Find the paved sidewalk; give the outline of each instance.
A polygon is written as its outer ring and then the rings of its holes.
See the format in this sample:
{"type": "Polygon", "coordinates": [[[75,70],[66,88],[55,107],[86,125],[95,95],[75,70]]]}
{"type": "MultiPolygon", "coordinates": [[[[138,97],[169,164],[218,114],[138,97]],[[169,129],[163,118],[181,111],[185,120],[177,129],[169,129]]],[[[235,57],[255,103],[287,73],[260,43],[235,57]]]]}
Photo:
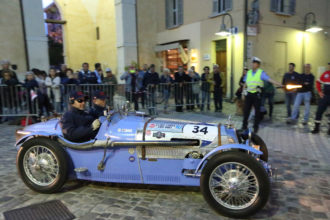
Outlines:
{"type": "MultiPolygon", "coordinates": [[[[13,146],[15,141],[14,133],[17,127],[0,125],[0,212],[59,198],[79,219],[158,219],[227,219],[215,213],[205,202],[198,188],[192,187],[177,187],[146,185],[89,183],[90,182],[72,182],[66,186],[63,192],[49,195],[39,194],[28,189],[17,175],[15,163],[16,150],[13,146]]],[[[314,135],[307,133],[311,126],[304,127],[300,125],[292,126],[287,126],[279,111],[274,118],[272,123],[267,122],[262,125],[259,134],[267,143],[269,150],[269,159],[271,164],[278,169],[277,181],[272,184],[272,193],[269,201],[265,208],[252,219],[291,219],[330,219],[330,139],[326,134],[314,135]]],[[[226,123],[225,115],[218,113],[190,113],[174,113],[170,115],[161,115],[167,117],[218,123],[219,122],[226,123]]],[[[242,118],[235,115],[233,119],[236,126],[240,127],[242,118]]],[[[4,219],[1,214],[0,219],[4,219]]]]}

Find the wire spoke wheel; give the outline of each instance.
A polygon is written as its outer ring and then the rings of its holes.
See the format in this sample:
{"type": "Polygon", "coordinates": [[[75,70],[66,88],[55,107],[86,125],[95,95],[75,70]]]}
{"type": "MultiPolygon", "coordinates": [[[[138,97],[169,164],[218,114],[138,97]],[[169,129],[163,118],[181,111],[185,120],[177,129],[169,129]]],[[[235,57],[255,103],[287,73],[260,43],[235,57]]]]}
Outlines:
{"type": "Polygon", "coordinates": [[[26,152],[24,156],[23,161],[24,170],[28,178],[34,183],[41,186],[48,186],[54,182],[59,173],[59,169],[58,160],[53,152],[47,148],[43,146],[38,145],[32,147],[26,152]]]}
{"type": "Polygon", "coordinates": [[[33,138],[25,142],[21,147],[17,155],[16,161],[19,174],[25,184],[30,188],[35,191],[43,193],[52,193],[58,191],[63,186],[67,179],[68,172],[68,168],[67,155],[63,147],[56,142],[50,139],[42,137],[33,138]]]}
{"type": "Polygon", "coordinates": [[[245,218],[254,214],[262,208],[267,203],[270,192],[270,183],[268,175],[265,169],[259,161],[246,152],[236,151],[229,151],[225,152],[221,152],[208,160],[202,171],[200,182],[201,190],[205,199],[212,208],[219,213],[228,217],[237,218],[245,218]]]}
{"type": "Polygon", "coordinates": [[[251,205],[256,199],[259,192],[259,185],[257,179],[255,175],[249,168],[244,165],[239,163],[232,162],[222,164],[215,168],[211,174],[209,184],[210,189],[213,197],[222,205],[227,208],[232,209],[243,209],[251,205]]]}

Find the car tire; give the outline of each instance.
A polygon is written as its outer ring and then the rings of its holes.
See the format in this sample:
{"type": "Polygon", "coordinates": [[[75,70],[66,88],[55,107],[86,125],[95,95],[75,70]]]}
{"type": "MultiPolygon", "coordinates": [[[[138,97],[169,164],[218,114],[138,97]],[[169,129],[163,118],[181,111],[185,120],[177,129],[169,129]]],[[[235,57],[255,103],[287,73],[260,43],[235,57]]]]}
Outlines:
{"type": "Polygon", "coordinates": [[[267,147],[265,143],[262,139],[261,137],[254,133],[252,133],[252,138],[251,136],[252,141],[255,145],[259,145],[260,146],[260,150],[263,154],[260,157],[260,159],[266,162],[268,162],[268,151],[267,147]]]}
{"type": "Polygon", "coordinates": [[[44,193],[52,193],[60,190],[66,181],[67,180],[68,170],[67,155],[64,149],[56,142],[50,139],[46,138],[32,138],[24,143],[19,150],[17,155],[16,162],[18,172],[21,178],[26,185],[31,189],[37,192],[44,193]]]}
{"type": "Polygon", "coordinates": [[[211,158],[206,164],[202,171],[200,182],[201,191],[208,204],[217,212],[225,216],[235,218],[245,218],[254,214],[265,206],[268,200],[270,192],[270,182],[267,173],[260,163],[254,158],[246,153],[237,151],[230,151],[221,153],[211,158]],[[231,191],[227,193],[227,197],[224,197],[227,189],[226,184],[226,176],[230,179],[236,180],[231,176],[235,173],[241,172],[249,175],[247,179],[242,178],[245,176],[235,176],[241,178],[241,181],[237,181],[238,186],[238,191],[243,190],[249,191],[241,194],[252,195],[253,196],[250,201],[243,195],[242,197],[235,197],[235,199],[229,199],[228,203],[231,201],[236,202],[236,205],[231,206],[223,201],[222,199],[227,199],[232,195],[236,193],[231,191]],[[239,198],[244,202],[248,201],[246,204],[238,205],[239,198]],[[218,171],[224,172],[221,178],[218,177],[218,171]],[[229,167],[232,163],[232,169],[225,170],[224,167],[229,167]],[[216,178],[220,179],[219,185],[215,184],[218,180],[216,178]],[[222,195],[223,198],[218,196],[215,195],[222,195]],[[255,182],[255,186],[251,185],[255,182]],[[246,184],[241,186],[242,183],[246,184]]]}

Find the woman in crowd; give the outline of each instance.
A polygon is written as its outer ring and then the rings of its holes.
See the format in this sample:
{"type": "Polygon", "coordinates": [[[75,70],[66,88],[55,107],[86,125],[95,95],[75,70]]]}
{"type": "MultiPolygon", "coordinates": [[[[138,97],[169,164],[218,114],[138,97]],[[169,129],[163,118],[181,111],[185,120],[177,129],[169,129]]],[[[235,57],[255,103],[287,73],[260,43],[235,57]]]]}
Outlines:
{"type": "Polygon", "coordinates": [[[160,85],[162,89],[164,101],[164,113],[168,114],[167,113],[168,103],[170,96],[171,84],[174,83],[174,79],[172,78],[170,74],[171,74],[170,70],[168,68],[164,68],[164,73],[161,77],[160,81],[161,85],[160,85]]]}
{"type": "Polygon", "coordinates": [[[39,89],[38,83],[35,79],[34,73],[32,72],[27,72],[26,75],[23,86],[27,89],[26,94],[26,99],[28,106],[29,112],[30,114],[34,114],[36,113],[35,102],[37,95],[38,87],[39,89]]]}
{"type": "Polygon", "coordinates": [[[49,116],[51,111],[52,113],[53,111],[53,107],[50,102],[47,92],[46,80],[46,73],[45,71],[41,71],[37,70],[39,71],[34,71],[34,72],[36,76],[35,80],[38,82],[39,89],[37,90],[38,100],[40,115],[43,115],[44,111],[45,109],[46,111],[46,115],[49,116]]]}
{"type": "Polygon", "coordinates": [[[55,108],[55,110],[58,114],[61,110],[61,102],[60,83],[61,81],[59,76],[57,76],[56,71],[53,67],[49,71],[49,75],[46,79],[47,93],[52,103],[55,108]]]}

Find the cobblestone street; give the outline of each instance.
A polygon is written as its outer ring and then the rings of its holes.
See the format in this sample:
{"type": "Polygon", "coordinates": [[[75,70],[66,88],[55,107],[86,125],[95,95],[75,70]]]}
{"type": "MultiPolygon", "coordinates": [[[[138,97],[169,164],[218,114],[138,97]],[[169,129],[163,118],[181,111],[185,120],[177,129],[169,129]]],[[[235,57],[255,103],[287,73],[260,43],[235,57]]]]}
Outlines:
{"type": "MultiPolygon", "coordinates": [[[[15,139],[14,132],[19,127],[15,126],[0,125],[0,212],[33,204],[56,199],[61,200],[78,219],[126,219],[214,219],[228,219],[217,214],[208,206],[198,188],[159,186],[150,185],[110,184],[83,182],[69,182],[61,193],[48,195],[35,193],[26,187],[18,176],[15,163],[16,151],[14,147],[15,139]]],[[[288,127],[283,121],[283,116],[277,112],[272,123],[267,121],[262,124],[259,134],[264,140],[268,146],[270,163],[277,169],[277,181],[272,182],[272,190],[271,197],[266,207],[257,214],[253,219],[307,219],[330,219],[330,138],[324,132],[319,135],[313,135],[308,132],[312,125],[305,127],[299,124],[288,127]]],[[[212,113],[189,112],[167,115],[163,117],[167,117],[203,121],[212,123],[221,122],[225,123],[227,119],[224,114],[212,113]]],[[[241,117],[235,116],[232,120],[239,129],[241,124],[241,117]]],[[[225,113],[230,113],[231,109],[225,109],[225,113]]],[[[282,108],[276,106],[278,112],[282,108]]],[[[1,214],[0,219],[5,218],[1,214]]]]}

